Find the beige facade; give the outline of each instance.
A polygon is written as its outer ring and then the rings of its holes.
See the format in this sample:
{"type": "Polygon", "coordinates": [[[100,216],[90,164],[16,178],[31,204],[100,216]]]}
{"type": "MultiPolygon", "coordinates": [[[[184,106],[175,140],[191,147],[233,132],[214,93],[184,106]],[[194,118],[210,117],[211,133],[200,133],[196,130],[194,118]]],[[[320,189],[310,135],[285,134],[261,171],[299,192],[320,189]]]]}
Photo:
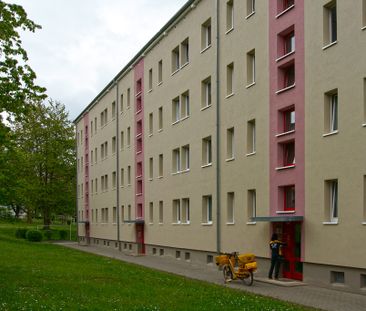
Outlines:
{"type": "MultiPolygon", "coordinates": [[[[270,115],[269,26],[272,18],[267,1],[256,1],[254,11],[251,6],[252,1],[218,1],[203,0],[188,2],[174,17],[108,85],[76,119],[78,170],[78,212],[80,241],[119,248],[120,251],[139,252],[136,225],[143,223],[143,238],[145,253],[168,256],[210,264],[216,252],[254,252],[263,263],[258,273],[266,275],[270,255],[268,243],[273,227],[271,222],[256,222],[256,216],[270,216],[270,142],[270,122],[274,116],[270,115]],[[136,213],[136,178],[140,173],[136,163],[136,94],[135,67],[143,61],[143,183],[144,211],[141,219],[136,213]]],[[[364,1],[337,1],[337,41],[324,49],[327,32],[324,20],[328,15],[328,1],[303,1],[305,14],[304,30],[305,64],[305,215],[302,220],[303,280],[327,286],[342,281],[337,272],[344,272],[344,289],[363,292],[366,287],[366,251],[364,246],[366,214],[365,192],[366,182],[366,127],[366,63],[364,59],[366,44],[362,14],[366,9],[364,1]],[[329,101],[333,94],[338,95],[338,129],[329,134],[329,101]],[[337,180],[338,219],[332,218],[329,211],[330,187],[337,180]]],[[[297,0],[290,10],[296,10],[297,0]]]]}

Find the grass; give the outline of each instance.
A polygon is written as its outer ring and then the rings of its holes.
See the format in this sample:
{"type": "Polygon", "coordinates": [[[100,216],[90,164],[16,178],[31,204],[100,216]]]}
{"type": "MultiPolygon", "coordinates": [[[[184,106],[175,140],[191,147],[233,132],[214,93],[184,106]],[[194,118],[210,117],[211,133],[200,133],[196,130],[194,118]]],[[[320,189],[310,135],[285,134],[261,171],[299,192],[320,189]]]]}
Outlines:
{"type": "Polygon", "coordinates": [[[242,292],[203,282],[188,279],[170,274],[149,269],[118,261],[65,248],[47,243],[33,243],[22,240],[15,239],[14,234],[17,225],[0,224],[0,310],[261,310],[313,310],[307,308],[268,298],[242,292]]]}

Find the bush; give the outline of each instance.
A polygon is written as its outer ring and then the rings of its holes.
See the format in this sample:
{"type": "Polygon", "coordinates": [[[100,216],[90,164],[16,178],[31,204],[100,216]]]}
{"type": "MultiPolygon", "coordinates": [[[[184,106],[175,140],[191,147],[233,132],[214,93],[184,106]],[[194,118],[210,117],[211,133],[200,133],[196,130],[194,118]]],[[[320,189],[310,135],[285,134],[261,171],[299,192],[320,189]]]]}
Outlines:
{"type": "Polygon", "coordinates": [[[16,238],[21,238],[26,239],[26,234],[28,230],[29,229],[23,228],[17,228],[15,234],[16,238]]]}
{"type": "Polygon", "coordinates": [[[47,240],[51,240],[52,236],[52,230],[45,230],[44,232],[44,236],[47,240]]]}
{"type": "Polygon", "coordinates": [[[67,239],[67,235],[68,235],[66,230],[60,230],[59,233],[60,240],[65,240],[67,239]]]}
{"type": "Polygon", "coordinates": [[[36,242],[40,242],[42,239],[42,233],[40,231],[36,230],[31,230],[27,232],[26,237],[29,240],[27,241],[36,242]]]}

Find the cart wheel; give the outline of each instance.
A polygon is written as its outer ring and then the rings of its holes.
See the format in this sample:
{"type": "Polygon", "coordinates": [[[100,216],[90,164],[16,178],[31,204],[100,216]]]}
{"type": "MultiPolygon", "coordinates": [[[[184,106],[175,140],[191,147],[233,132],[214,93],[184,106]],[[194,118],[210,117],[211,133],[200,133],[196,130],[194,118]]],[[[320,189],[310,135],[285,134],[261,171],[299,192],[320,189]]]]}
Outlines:
{"type": "Polygon", "coordinates": [[[248,275],[244,278],[242,280],[245,285],[250,286],[252,285],[254,280],[253,277],[253,273],[252,271],[248,271],[248,275]]]}
{"type": "Polygon", "coordinates": [[[224,266],[223,270],[224,282],[226,283],[231,281],[233,277],[232,274],[231,270],[230,270],[229,266],[225,265],[227,266],[224,266]]]}

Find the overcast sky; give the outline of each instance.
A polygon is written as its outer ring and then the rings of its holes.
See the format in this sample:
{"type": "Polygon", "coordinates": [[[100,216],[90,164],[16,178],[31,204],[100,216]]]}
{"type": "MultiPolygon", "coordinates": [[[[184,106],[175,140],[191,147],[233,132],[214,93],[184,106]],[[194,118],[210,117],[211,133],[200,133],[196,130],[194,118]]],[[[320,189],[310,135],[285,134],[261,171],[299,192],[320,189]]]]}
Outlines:
{"type": "Polygon", "coordinates": [[[91,101],[137,53],[166,23],[184,4],[187,0],[4,0],[22,5],[27,12],[30,19],[41,25],[42,29],[32,33],[26,33],[22,34],[23,45],[28,53],[30,65],[37,74],[37,84],[46,87],[48,96],[65,104],[73,121],[91,101]]]}

